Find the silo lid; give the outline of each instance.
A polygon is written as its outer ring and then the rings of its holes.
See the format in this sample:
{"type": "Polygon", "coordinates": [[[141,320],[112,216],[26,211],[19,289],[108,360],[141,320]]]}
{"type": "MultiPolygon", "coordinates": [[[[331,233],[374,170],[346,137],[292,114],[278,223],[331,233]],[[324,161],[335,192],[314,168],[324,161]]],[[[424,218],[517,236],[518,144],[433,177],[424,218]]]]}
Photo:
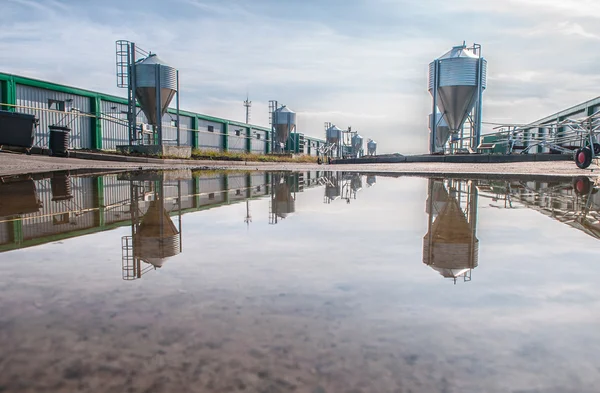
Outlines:
{"type": "Polygon", "coordinates": [[[149,56],[142,60],[137,63],[139,64],[154,64],[167,65],[166,63],[155,54],[150,54],[149,56]]]}
{"type": "Polygon", "coordinates": [[[331,125],[333,126],[329,127],[327,131],[343,131],[340,128],[335,125],[331,125]]]}
{"type": "Polygon", "coordinates": [[[275,111],[280,112],[294,113],[293,111],[288,108],[286,107],[288,106],[283,106],[281,107],[275,111]]]}
{"type": "Polygon", "coordinates": [[[454,47],[449,51],[440,57],[439,59],[456,58],[460,57],[479,58],[479,56],[475,54],[471,51],[466,48],[466,46],[462,45],[460,46],[456,46],[454,47]]]}

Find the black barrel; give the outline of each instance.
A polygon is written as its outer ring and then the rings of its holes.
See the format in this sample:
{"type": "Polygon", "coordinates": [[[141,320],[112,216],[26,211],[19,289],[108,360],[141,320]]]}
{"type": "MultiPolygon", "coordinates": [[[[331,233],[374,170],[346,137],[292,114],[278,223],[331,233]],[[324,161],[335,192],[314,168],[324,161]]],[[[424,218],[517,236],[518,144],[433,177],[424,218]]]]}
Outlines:
{"type": "Polygon", "coordinates": [[[19,147],[23,147],[29,149],[32,147],[34,140],[34,134],[37,121],[35,116],[27,114],[15,112],[0,110],[0,145],[5,145],[19,147]]]}
{"type": "Polygon", "coordinates": [[[49,140],[49,145],[50,155],[57,156],[68,157],[69,141],[69,134],[71,130],[69,127],[50,125],[49,128],[50,135],[49,140]]]}

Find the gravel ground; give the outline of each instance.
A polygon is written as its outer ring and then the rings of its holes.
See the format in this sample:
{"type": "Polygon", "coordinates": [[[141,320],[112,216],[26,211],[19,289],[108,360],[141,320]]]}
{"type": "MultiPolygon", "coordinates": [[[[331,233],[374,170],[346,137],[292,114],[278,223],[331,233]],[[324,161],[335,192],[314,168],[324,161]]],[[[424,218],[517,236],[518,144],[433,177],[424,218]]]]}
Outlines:
{"type": "Polygon", "coordinates": [[[371,172],[441,174],[488,174],[566,176],[576,176],[580,175],[597,176],[600,172],[600,168],[594,164],[587,170],[578,169],[572,161],[507,163],[497,164],[417,163],[374,164],[325,165],[290,163],[270,163],[211,161],[190,161],[190,164],[164,164],[134,163],[63,158],[9,153],[1,153],[0,158],[0,176],[46,172],[61,170],[89,169],[93,170],[162,169],[231,169],[258,170],[326,170],[371,172]]]}

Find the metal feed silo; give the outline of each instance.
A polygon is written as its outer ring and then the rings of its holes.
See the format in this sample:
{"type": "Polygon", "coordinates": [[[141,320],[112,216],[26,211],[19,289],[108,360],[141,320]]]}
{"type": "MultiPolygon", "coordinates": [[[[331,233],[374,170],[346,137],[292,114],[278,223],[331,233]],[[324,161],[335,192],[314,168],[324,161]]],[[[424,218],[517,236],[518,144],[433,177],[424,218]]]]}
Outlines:
{"type": "Polygon", "coordinates": [[[162,116],[166,111],[173,98],[177,92],[177,70],[167,65],[154,54],[152,54],[135,64],[135,95],[149,123],[155,126],[159,124],[162,116]],[[158,105],[158,99],[160,99],[160,105],[158,105]],[[159,92],[156,91],[159,87],[159,92]]]}
{"type": "MultiPolygon", "coordinates": [[[[460,140],[465,140],[462,147],[476,149],[480,142],[481,126],[481,114],[482,94],[486,87],[487,62],[481,55],[481,46],[476,44],[469,48],[464,44],[453,47],[450,51],[429,64],[429,80],[428,89],[433,98],[433,113],[441,112],[448,126],[451,133],[461,134],[460,140]],[[466,141],[464,135],[465,131],[464,127],[466,119],[469,119],[466,141]]],[[[432,122],[431,127],[430,152],[435,153],[435,143],[437,139],[437,122],[432,122]]]]}
{"type": "Polygon", "coordinates": [[[367,149],[368,155],[372,156],[376,155],[377,146],[377,142],[373,140],[369,140],[367,144],[367,149]]]}
{"type": "Polygon", "coordinates": [[[286,143],[291,133],[295,131],[296,125],[296,113],[292,111],[285,106],[281,106],[273,112],[273,125],[275,129],[275,137],[277,142],[282,143],[286,143]]]}
{"type": "Polygon", "coordinates": [[[359,157],[362,152],[363,148],[363,142],[364,140],[362,136],[357,133],[352,136],[351,140],[353,156],[358,157],[359,157]]]}
{"type": "Polygon", "coordinates": [[[327,143],[334,144],[338,144],[341,139],[343,130],[342,130],[338,127],[335,125],[331,125],[331,127],[327,128],[326,133],[326,137],[327,143]]]}
{"type": "Polygon", "coordinates": [[[445,150],[445,146],[451,134],[450,129],[444,118],[441,113],[437,112],[434,125],[433,113],[429,115],[429,128],[432,133],[434,139],[432,142],[433,144],[432,148],[434,149],[429,153],[443,153],[445,150]],[[435,134],[433,134],[433,130],[434,126],[436,129],[435,134]]]}

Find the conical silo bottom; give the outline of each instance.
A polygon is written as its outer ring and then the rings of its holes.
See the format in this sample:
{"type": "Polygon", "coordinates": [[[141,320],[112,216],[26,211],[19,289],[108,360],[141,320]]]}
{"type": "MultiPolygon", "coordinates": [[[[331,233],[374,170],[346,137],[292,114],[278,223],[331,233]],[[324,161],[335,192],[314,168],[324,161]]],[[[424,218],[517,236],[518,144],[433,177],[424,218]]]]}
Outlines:
{"type": "Polygon", "coordinates": [[[442,210],[433,223],[430,231],[423,237],[423,262],[437,271],[445,277],[456,277],[478,266],[478,250],[479,240],[475,237],[474,228],[472,229],[457,201],[453,198],[449,198],[442,210]]]}

